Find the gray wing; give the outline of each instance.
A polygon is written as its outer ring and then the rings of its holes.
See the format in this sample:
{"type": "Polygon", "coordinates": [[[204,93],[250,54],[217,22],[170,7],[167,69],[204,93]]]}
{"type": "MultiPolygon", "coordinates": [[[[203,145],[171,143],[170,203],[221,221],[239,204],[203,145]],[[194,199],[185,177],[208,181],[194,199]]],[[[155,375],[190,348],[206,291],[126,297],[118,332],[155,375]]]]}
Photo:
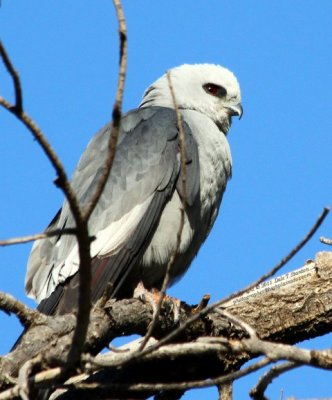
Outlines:
{"type": "MultiPolygon", "coordinates": [[[[117,150],[112,170],[104,191],[89,221],[89,232],[96,237],[91,246],[93,265],[92,300],[97,300],[103,293],[108,283],[113,284],[113,295],[118,290],[135,264],[142,256],[157,226],[162,211],[175,189],[181,194],[181,184],[179,179],[180,163],[177,121],[173,110],[159,107],[152,107],[135,110],[123,116],[117,150]]],[[[49,299],[43,302],[43,311],[52,314],[66,291],[69,293],[66,306],[70,308],[75,300],[72,295],[78,283],[78,267],[79,263],[76,240],[73,236],[64,235],[59,237],[36,242],[31,252],[26,279],[26,289],[29,295],[36,297],[38,302],[49,299]]],[[[96,186],[106,154],[111,126],[107,125],[92,140],[82,157],[74,174],[72,184],[82,205],[88,204],[96,186]]],[[[187,185],[187,203],[192,204],[199,193],[199,168],[197,147],[188,126],[184,124],[186,137],[187,185]]],[[[60,213],[52,222],[48,229],[70,227],[75,225],[66,201],[60,213]]]]}

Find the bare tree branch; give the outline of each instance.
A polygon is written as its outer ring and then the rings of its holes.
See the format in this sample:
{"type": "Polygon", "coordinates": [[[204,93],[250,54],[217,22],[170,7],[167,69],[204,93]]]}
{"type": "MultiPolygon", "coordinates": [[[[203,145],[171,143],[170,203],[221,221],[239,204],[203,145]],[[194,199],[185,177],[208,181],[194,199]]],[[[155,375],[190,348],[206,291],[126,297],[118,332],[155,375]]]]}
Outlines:
{"type": "MultiPolygon", "coordinates": [[[[41,147],[55,169],[57,174],[56,185],[61,188],[65,195],[68,202],[76,224],[76,236],[78,243],[81,276],[87,286],[85,295],[80,297],[84,299],[79,306],[82,310],[80,312],[80,317],[83,313],[83,318],[80,318],[78,324],[78,334],[81,338],[70,353],[68,360],[74,364],[77,360],[84,342],[83,336],[85,336],[89,319],[90,301],[90,283],[89,274],[91,274],[90,239],[88,231],[87,220],[84,219],[77,197],[73,191],[64,168],[59,158],[36,123],[26,114],[22,108],[22,100],[20,108],[14,107],[0,96],[0,104],[9,111],[14,114],[16,118],[22,122],[31,133],[41,147]],[[86,326],[85,333],[83,327],[86,326]]],[[[10,65],[9,72],[13,70],[12,64],[3,46],[1,44],[1,55],[6,66],[10,65]]],[[[17,72],[13,83],[18,87],[21,87],[20,81],[17,72]]]]}
{"type": "MultiPolygon", "coordinates": [[[[49,382],[53,380],[58,378],[63,373],[62,369],[58,367],[59,368],[55,368],[51,369],[38,373],[29,379],[29,383],[30,385],[34,384],[36,385],[40,383],[49,382]]],[[[0,393],[0,400],[11,400],[17,397],[21,394],[21,387],[19,383],[11,388],[4,391],[0,393]]]]}
{"type": "Polygon", "coordinates": [[[179,133],[180,155],[180,173],[183,197],[181,197],[180,220],[179,228],[178,228],[176,240],[176,245],[173,252],[170,257],[167,264],[165,276],[163,280],[162,286],[160,291],[160,295],[154,317],[145,336],[145,338],[140,347],[141,352],[150,338],[151,337],[157,323],[161,309],[171,277],[171,271],[180,248],[181,240],[185,219],[185,211],[187,198],[186,177],[186,152],[185,137],[182,118],[180,113],[171,79],[171,75],[168,70],[167,75],[168,83],[172,98],[177,120],[177,125],[179,133]]]}
{"type": "Polygon", "coordinates": [[[19,114],[22,112],[23,108],[22,91],[21,84],[19,76],[12,63],[1,41],[0,42],[0,57],[1,57],[8,72],[12,78],[15,91],[15,104],[13,108],[14,108],[15,112],[19,114]]]}
{"type": "Polygon", "coordinates": [[[233,398],[233,387],[232,382],[230,382],[222,385],[218,385],[219,400],[232,400],[233,398]]]}
{"type": "Polygon", "coordinates": [[[14,399],[19,396],[20,389],[19,385],[15,385],[15,386],[0,393],[0,400],[10,400],[14,399]]]}
{"type": "MultiPolygon", "coordinates": [[[[321,368],[328,369],[332,368],[332,355],[329,350],[323,351],[312,351],[295,347],[290,345],[278,344],[261,340],[257,337],[240,340],[229,340],[225,338],[205,338],[192,343],[167,345],[159,349],[155,352],[147,356],[150,360],[155,358],[160,361],[161,358],[173,359],[181,354],[187,356],[194,353],[197,357],[213,349],[216,352],[228,353],[230,351],[234,354],[248,352],[252,355],[265,355],[265,358],[239,371],[236,371],[213,379],[200,381],[190,381],[168,384],[124,384],[126,385],[82,382],[74,385],[77,388],[93,389],[104,388],[108,388],[117,391],[128,391],[185,390],[190,388],[205,387],[224,384],[228,382],[232,382],[237,379],[261,368],[274,361],[282,359],[289,359],[301,364],[317,366],[321,368]]],[[[117,353],[117,358],[128,357],[122,353],[117,353]]],[[[109,362],[109,366],[114,366],[112,358],[109,362]]],[[[104,362],[105,367],[107,363],[104,362]]]]}
{"type": "Polygon", "coordinates": [[[264,394],[269,384],[271,384],[274,379],[281,375],[281,374],[298,367],[301,365],[294,362],[284,362],[286,363],[279,364],[274,366],[261,377],[255,387],[249,393],[252,399],[257,400],[267,400],[264,394]]]}
{"type": "MultiPolygon", "coordinates": [[[[244,298],[243,302],[236,302],[227,309],[227,318],[220,315],[224,310],[217,310],[196,321],[170,343],[148,353],[154,344],[144,349],[139,358],[133,359],[132,355],[137,354],[137,347],[128,352],[113,352],[107,356],[99,355],[96,359],[84,357],[83,370],[87,375],[67,387],[83,400],[82,393],[88,398],[97,393],[113,393],[135,397],[135,392],[147,390],[149,395],[156,393],[151,387],[157,387],[161,390],[186,390],[181,381],[198,388],[203,384],[219,385],[238,379],[245,374],[279,360],[289,360],[299,363],[324,368],[332,368],[332,355],[330,351],[313,351],[282,343],[292,343],[331,331],[332,321],[332,297],[330,284],[332,275],[332,253],[318,253],[315,263],[310,264],[310,273],[288,285],[281,286],[274,291],[261,291],[254,297],[244,298]],[[245,361],[260,355],[266,355],[264,359],[247,368],[238,369],[245,361]],[[248,338],[248,326],[256,332],[248,338]],[[186,374],[188,362],[190,366],[190,375],[186,374]],[[169,360],[173,360],[171,372],[169,368],[169,360]],[[174,382],[175,376],[180,381],[174,382]],[[169,385],[169,378],[174,384],[169,385]]],[[[86,353],[97,354],[108,341],[122,334],[144,333],[152,318],[151,308],[136,299],[118,301],[110,300],[106,305],[105,310],[94,309],[85,348],[86,353]]],[[[27,354],[30,345],[35,342],[36,355],[42,348],[46,365],[61,365],[66,362],[67,347],[71,344],[72,332],[75,325],[75,318],[67,314],[66,318],[62,317],[51,318],[46,326],[40,325],[31,328],[22,340],[21,346],[0,362],[0,377],[13,371],[13,365],[23,364],[25,359],[34,358],[34,353],[27,354]]],[[[172,316],[164,310],[160,316],[154,335],[159,339],[176,326],[172,316]]],[[[184,324],[187,318],[191,316],[192,308],[181,304],[180,323],[184,324]]],[[[295,277],[299,276],[295,270],[295,277]]]]}
{"type": "Polygon", "coordinates": [[[200,318],[212,311],[217,307],[221,306],[226,303],[233,299],[238,297],[247,292],[278,272],[310,239],[318,229],[323,222],[329,212],[329,208],[325,207],[322,213],[317,220],[303,240],[285,257],[281,261],[281,262],[274,267],[267,273],[262,276],[257,280],[243,289],[232,294],[216,302],[200,311],[196,313],[183,324],[176,329],[156,344],[153,348],[149,348],[146,352],[150,352],[174,339],[178,335],[195,321],[200,318]]]}
{"type": "MultiPolygon", "coordinates": [[[[114,159],[119,131],[120,126],[122,102],[124,87],[126,70],[127,52],[127,41],[126,26],[123,11],[120,0],[113,0],[116,11],[119,24],[120,50],[120,66],[118,84],[115,104],[113,108],[112,119],[112,128],[109,143],[109,151],[103,168],[102,173],[95,192],[86,208],[82,213],[86,231],[86,237],[88,237],[87,224],[88,220],[96,205],[100,197],[108,179],[114,159]]],[[[79,271],[79,297],[77,317],[77,323],[71,348],[68,357],[69,364],[74,365],[80,357],[85,341],[88,328],[91,305],[91,265],[90,254],[82,254],[79,271]],[[89,258],[89,262],[82,262],[85,256],[89,258]]]]}
{"type": "MultiPolygon", "coordinates": [[[[183,391],[196,388],[205,388],[214,386],[227,384],[235,379],[238,379],[256,371],[271,363],[271,361],[267,359],[263,359],[246,367],[239,371],[211,379],[205,380],[189,381],[174,383],[160,383],[150,384],[146,383],[132,384],[123,384],[91,383],[79,382],[74,384],[68,385],[68,388],[82,389],[87,391],[85,399],[93,393],[104,393],[117,393],[121,396],[121,393],[139,393],[141,392],[154,393],[162,391],[183,391]]],[[[79,390],[78,393],[83,394],[79,390]]],[[[66,385],[61,386],[66,388],[66,385]]],[[[105,398],[104,396],[99,398],[105,398]]]]}
{"type": "Polygon", "coordinates": [[[251,338],[256,338],[257,334],[255,330],[247,323],[238,317],[225,310],[221,310],[216,308],[215,311],[219,313],[221,315],[225,317],[232,323],[237,325],[243,329],[251,338]]]}
{"type": "MultiPolygon", "coordinates": [[[[180,175],[183,193],[182,204],[183,209],[182,214],[184,215],[186,205],[187,197],[187,188],[186,179],[187,181],[186,166],[187,161],[186,158],[186,147],[184,130],[182,116],[181,116],[176,97],[176,92],[175,94],[174,88],[172,84],[172,79],[170,71],[167,71],[167,77],[168,83],[176,115],[177,120],[177,124],[179,132],[180,154],[180,159],[181,165],[180,169],[181,173],[180,175]]],[[[182,231],[181,230],[180,235],[181,235],[182,231]]]]}
{"type": "Polygon", "coordinates": [[[323,237],[320,237],[320,241],[325,244],[330,245],[332,245],[332,239],[327,238],[323,237]]]}
{"type": "MultiPolygon", "coordinates": [[[[330,288],[332,265],[331,253],[319,253],[315,263],[315,273],[306,275],[303,282],[295,281],[292,291],[288,286],[272,291],[255,292],[253,296],[242,296],[280,270],[313,236],[329,212],[327,207],[302,241],[270,271],[251,285],[208,307],[206,301],[197,307],[182,304],[180,311],[180,327],[164,312],[163,302],[169,282],[171,270],[180,246],[185,217],[186,189],[186,150],[183,126],[169,72],[167,76],[177,118],[181,158],[180,176],[183,190],[180,227],[177,233],[176,249],[169,260],[156,313],[152,316],[149,307],[134,300],[101,302],[93,309],[90,322],[91,260],[88,221],[106,185],[114,160],[121,119],[121,112],[127,60],[127,38],[126,25],[120,0],[113,0],[119,25],[120,65],[116,98],[112,114],[112,126],[109,142],[109,150],[97,188],[86,207],[82,209],[68,179],[61,162],[37,125],[24,111],[20,77],[0,41],[0,55],[13,82],[15,93],[15,104],[10,103],[0,96],[0,105],[10,112],[27,127],[44,151],[57,173],[56,183],[65,194],[75,221],[76,228],[56,230],[29,236],[0,241],[0,246],[26,242],[61,234],[75,234],[78,242],[80,264],[79,304],[77,318],[72,315],[64,317],[47,317],[31,310],[9,295],[0,292],[0,308],[6,312],[16,314],[27,331],[17,349],[0,361],[0,400],[20,396],[24,399],[31,397],[30,389],[48,386],[63,388],[58,394],[59,399],[67,389],[81,400],[97,396],[102,398],[106,396],[131,397],[155,394],[161,398],[176,399],[184,391],[192,388],[218,386],[221,399],[231,399],[231,386],[234,381],[250,373],[279,360],[290,360],[285,363],[272,367],[261,379],[251,393],[254,399],[262,398],[269,383],[280,374],[300,365],[308,365],[332,370],[332,352],[328,350],[319,351],[303,349],[288,344],[331,331],[332,315],[332,293],[330,288]],[[111,355],[94,357],[112,338],[125,334],[146,332],[146,336],[141,340],[143,344],[128,351],[112,351],[111,355]],[[240,369],[245,362],[259,356],[264,356],[259,361],[240,369]],[[79,360],[82,373],[77,374],[74,368],[79,360]],[[169,360],[173,362],[174,370],[169,371],[169,360]],[[186,365],[190,365],[190,375],[186,374],[186,365]],[[159,341],[151,340],[152,332],[159,341]],[[164,369],[168,372],[159,374],[159,368],[164,369]],[[197,361],[204,359],[203,368],[197,361]],[[42,370],[51,365],[57,368],[42,370]],[[230,301],[238,299],[239,303],[230,301]],[[266,318],[271,314],[274,318],[266,318]]],[[[322,243],[331,244],[331,240],[322,238],[322,243]]]]}
{"type": "Polygon", "coordinates": [[[81,215],[80,208],[75,195],[73,192],[63,166],[57,155],[45,137],[41,130],[33,120],[24,112],[20,79],[18,73],[16,72],[2,43],[0,41],[0,55],[13,79],[16,96],[16,103],[14,106],[4,99],[5,98],[0,97],[0,105],[1,105],[10,112],[19,120],[23,123],[33,136],[41,147],[57,173],[57,178],[56,183],[63,191],[69,203],[74,216],[80,217],[81,215]]]}
{"type": "Polygon", "coordinates": [[[116,152],[116,147],[119,133],[122,109],[122,105],[125,81],[127,65],[127,31],[125,19],[122,6],[120,0],[113,0],[114,6],[116,11],[119,27],[119,42],[120,56],[119,63],[120,65],[118,79],[115,102],[112,113],[112,127],[109,140],[108,152],[95,192],[91,198],[89,204],[83,212],[85,219],[88,219],[93,211],[101,195],[106,184],[112,167],[116,152]]]}
{"type": "MultiPolygon", "coordinates": [[[[132,384],[124,384],[90,383],[75,379],[71,379],[66,383],[57,386],[66,389],[78,390],[81,399],[90,399],[92,395],[99,392],[112,393],[131,393],[169,391],[184,391],[190,389],[211,387],[217,385],[227,385],[234,377],[238,379],[251,373],[256,371],[272,362],[267,359],[263,359],[239,371],[209,380],[194,381],[190,381],[179,383],[162,383],[150,384],[146,383],[132,384]]],[[[30,378],[30,384],[34,384],[38,386],[44,385],[60,376],[61,372],[61,368],[54,368],[37,374],[30,378]]],[[[21,386],[17,385],[10,389],[0,393],[0,400],[11,399],[18,395],[21,386]]],[[[52,398],[61,398],[62,391],[60,391],[58,396],[52,398]]],[[[99,397],[97,398],[105,398],[103,396],[99,397]]]]}
{"type": "Polygon", "coordinates": [[[249,285],[240,291],[236,292],[232,294],[226,298],[218,302],[221,306],[225,302],[229,301],[236,297],[238,297],[244,293],[257,286],[261,283],[273,276],[294,257],[308,242],[317,231],[327,216],[330,210],[327,206],[323,210],[323,211],[309,231],[306,235],[279,263],[265,274],[261,276],[258,280],[249,285]]]}
{"type": "Polygon", "coordinates": [[[32,134],[42,148],[48,158],[55,169],[57,174],[56,185],[62,189],[67,199],[76,224],[76,233],[80,263],[79,269],[80,273],[80,284],[77,323],[72,345],[68,355],[68,366],[75,364],[79,358],[83,347],[89,322],[90,306],[91,259],[90,254],[90,245],[91,239],[88,232],[88,219],[92,212],[102,192],[108,177],[114,157],[121,116],[121,107],[123,94],[127,55],[126,48],[126,27],[120,0],[114,0],[114,4],[116,9],[119,22],[120,40],[120,69],[118,86],[115,105],[113,109],[113,127],[110,139],[110,146],[109,156],[105,164],[104,173],[100,181],[96,191],[91,201],[86,210],[82,211],[77,198],[70,184],[63,166],[53,149],[37,125],[23,110],[21,85],[18,73],[15,70],[3,45],[0,43],[0,55],[8,71],[12,77],[15,89],[16,97],[16,102],[15,106],[11,105],[8,101],[0,96],[0,105],[16,116],[27,128],[32,134]]]}
{"type": "Polygon", "coordinates": [[[24,400],[29,400],[32,396],[31,389],[33,389],[32,385],[31,384],[31,380],[28,378],[33,374],[33,370],[37,367],[38,368],[41,363],[43,359],[42,355],[38,354],[33,358],[26,361],[20,369],[19,372],[18,379],[19,391],[20,397],[24,400]]]}
{"type": "Polygon", "coordinates": [[[16,299],[12,296],[4,292],[0,292],[0,309],[8,313],[14,313],[18,318],[22,325],[27,328],[35,321],[37,317],[43,316],[37,311],[31,309],[16,299]]]}
{"type": "Polygon", "coordinates": [[[77,234],[77,230],[73,228],[67,228],[63,229],[59,229],[47,231],[40,233],[16,238],[12,238],[4,240],[0,240],[0,246],[7,246],[11,245],[22,244],[38,240],[43,239],[50,237],[64,235],[75,235],[77,234]]]}

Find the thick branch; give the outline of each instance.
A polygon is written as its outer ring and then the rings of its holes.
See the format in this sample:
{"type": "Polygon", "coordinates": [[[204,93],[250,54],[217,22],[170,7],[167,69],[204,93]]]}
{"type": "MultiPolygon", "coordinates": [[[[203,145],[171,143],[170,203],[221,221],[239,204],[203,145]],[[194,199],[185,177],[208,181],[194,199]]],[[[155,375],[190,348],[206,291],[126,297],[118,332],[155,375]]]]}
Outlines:
{"type": "Polygon", "coordinates": [[[22,303],[17,300],[12,296],[4,292],[0,292],[0,309],[8,313],[8,314],[13,313],[17,316],[21,323],[25,327],[29,327],[35,320],[40,314],[38,311],[30,309],[22,303]]]}
{"type": "MultiPolygon", "coordinates": [[[[171,343],[166,347],[130,362],[130,356],[126,355],[113,359],[111,367],[99,369],[90,379],[91,384],[98,375],[100,383],[107,379],[107,392],[114,385],[125,383],[134,385],[143,382],[151,384],[181,381],[201,381],[218,378],[239,368],[248,359],[258,354],[267,353],[272,359],[285,358],[290,347],[286,345],[275,345],[265,348],[266,343],[260,341],[255,349],[249,339],[244,339],[248,330],[243,331],[239,326],[232,324],[218,312],[213,312],[199,319],[189,326],[172,342],[188,343],[177,347],[171,343]],[[194,341],[200,337],[217,337],[216,344],[204,347],[204,341],[194,341]],[[233,345],[227,345],[230,338],[233,345]],[[168,356],[158,357],[163,354],[168,356]]],[[[277,343],[293,343],[329,332],[332,328],[332,291],[330,283],[332,276],[332,253],[323,252],[318,254],[316,260],[305,265],[305,270],[298,270],[273,280],[271,285],[267,281],[263,286],[227,304],[227,311],[241,319],[254,328],[259,338],[277,343]]],[[[73,316],[68,315],[63,317],[49,318],[48,322],[31,328],[22,340],[21,345],[1,362],[1,375],[8,374],[13,376],[26,359],[34,357],[41,349],[45,355],[44,364],[52,366],[61,365],[66,361],[66,355],[71,342],[75,320],[73,316]]],[[[152,311],[148,306],[135,299],[118,301],[110,300],[104,310],[97,309],[93,311],[86,344],[84,352],[96,355],[109,341],[118,336],[136,333],[143,335],[152,319],[152,311]]],[[[329,367],[331,362],[330,355],[306,350],[295,354],[291,359],[324,367],[329,367]]],[[[175,328],[172,313],[164,308],[154,334],[156,338],[162,338],[175,328]]],[[[184,323],[191,315],[192,308],[182,303],[181,309],[180,324],[184,323]]],[[[234,374],[229,379],[234,379],[234,374]]]]}
{"type": "Polygon", "coordinates": [[[298,252],[310,239],[318,229],[326,217],[330,210],[328,207],[325,207],[323,211],[316,221],[314,225],[310,229],[305,238],[300,241],[297,246],[294,247],[288,255],[281,260],[278,264],[265,274],[256,281],[250,284],[237,292],[233,293],[224,299],[220,300],[213,304],[203,309],[196,313],[179,327],[164,338],[157,344],[146,351],[150,352],[174,339],[177,335],[191,325],[197,320],[204,317],[209,313],[214,311],[217,306],[225,306],[225,304],[231,304],[232,300],[236,299],[245,294],[243,293],[249,292],[269,278],[275,274],[298,252]]]}

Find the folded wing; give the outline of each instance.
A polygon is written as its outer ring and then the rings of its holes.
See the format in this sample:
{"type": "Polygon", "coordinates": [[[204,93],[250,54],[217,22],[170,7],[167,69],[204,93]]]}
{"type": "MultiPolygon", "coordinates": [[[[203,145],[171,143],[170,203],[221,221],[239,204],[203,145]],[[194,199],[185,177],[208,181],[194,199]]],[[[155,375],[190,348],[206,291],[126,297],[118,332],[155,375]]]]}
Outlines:
{"type": "MultiPolygon", "coordinates": [[[[169,108],[157,107],[151,107],[135,110],[125,115],[122,120],[118,146],[111,173],[103,193],[89,221],[89,233],[96,238],[92,243],[91,249],[92,263],[92,300],[96,301],[103,293],[108,284],[111,295],[115,295],[121,287],[134,266],[142,257],[155,231],[164,208],[175,190],[182,194],[180,174],[180,158],[177,122],[175,112],[169,108]]],[[[47,314],[62,313],[72,310],[77,300],[78,276],[79,262],[76,239],[73,235],[63,235],[36,242],[31,252],[26,279],[26,288],[28,295],[37,299],[40,304],[39,309],[47,314]]],[[[72,185],[82,206],[88,204],[95,190],[107,152],[111,126],[107,125],[94,137],[83,155],[73,176],[72,185]]],[[[186,140],[187,163],[186,182],[187,204],[192,204],[199,191],[199,165],[196,145],[188,126],[184,124],[186,140]]],[[[62,209],[53,220],[48,229],[62,229],[76,226],[66,201],[62,209]]]]}

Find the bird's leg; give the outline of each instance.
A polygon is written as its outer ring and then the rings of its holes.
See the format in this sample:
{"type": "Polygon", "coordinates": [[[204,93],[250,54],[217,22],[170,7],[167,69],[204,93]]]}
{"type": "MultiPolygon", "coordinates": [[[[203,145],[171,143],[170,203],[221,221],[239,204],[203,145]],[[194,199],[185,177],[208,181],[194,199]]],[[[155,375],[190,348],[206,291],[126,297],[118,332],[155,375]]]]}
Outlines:
{"type": "Polygon", "coordinates": [[[160,299],[160,293],[154,289],[150,291],[144,287],[144,286],[141,280],[136,287],[133,294],[133,297],[138,299],[145,303],[149,303],[151,306],[153,311],[153,315],[155,315],[157,311],[157,307],[159,299],[160,299]]]}
{"type": "MultiPolygon", "coordinates": [[[[141,280],[136,287],[134,291],[133,297],[141,300],[142,301],[151,305],[153,312],[153,318],[157,312],[159,303],[162,296],[162,293],[158,290],[154,288],[149,290],[145,288],[141,280]]],[[[180,315],[180,307],[181,303],[179,299],[170,296],[166,294],[163,297],[163,303],[170,307],[170,309],[173,314],[174,320],[175,322],[179,321],[180,315]]]]}

